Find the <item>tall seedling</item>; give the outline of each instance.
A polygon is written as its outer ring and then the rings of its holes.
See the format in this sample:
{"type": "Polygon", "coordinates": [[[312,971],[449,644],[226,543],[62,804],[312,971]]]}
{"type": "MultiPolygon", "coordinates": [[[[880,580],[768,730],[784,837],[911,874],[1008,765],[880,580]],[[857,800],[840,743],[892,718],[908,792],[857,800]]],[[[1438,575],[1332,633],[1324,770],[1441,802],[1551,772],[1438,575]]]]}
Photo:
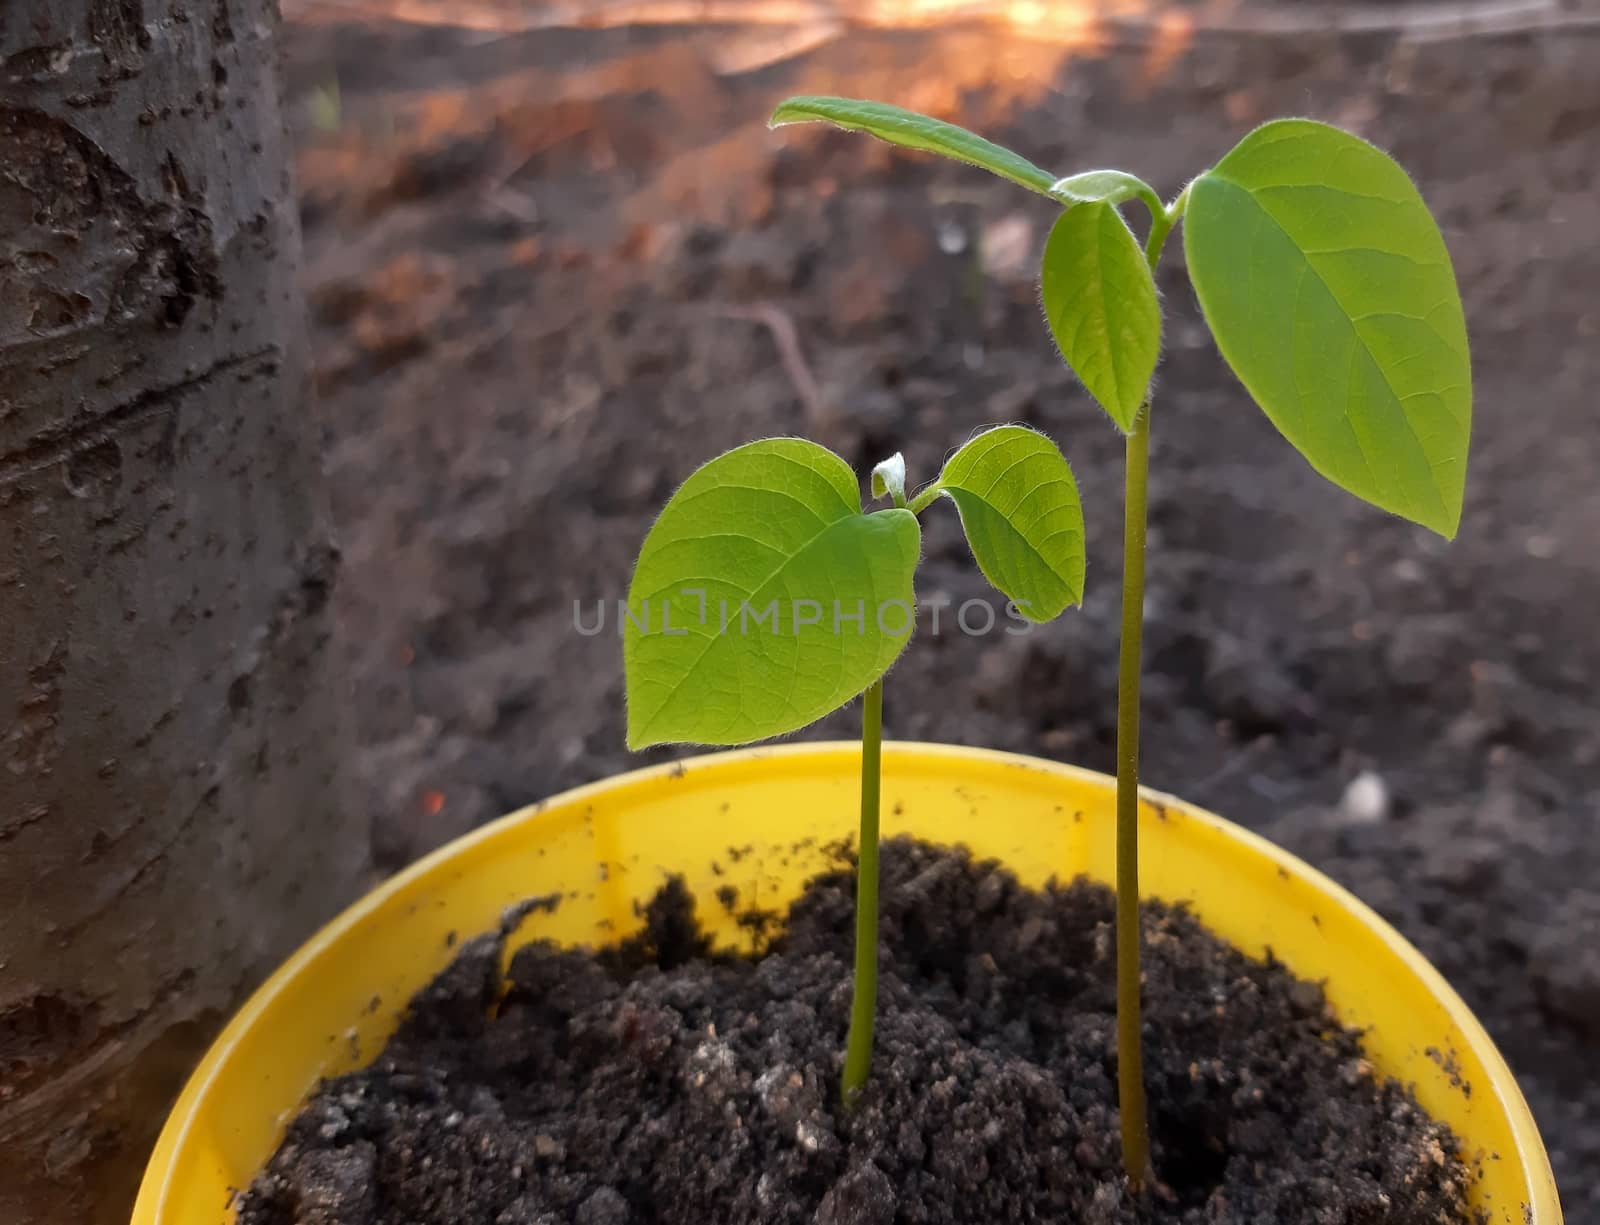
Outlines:
{"type": "Polygon", "coordinates": [[[1304,119],[1277,120],[1258,127],[1166,206],[1151,186],[1122,170],[1094,170],[1061,178],[964,129],[886,104],[840,98],[796,97],[778,106],[772,125],[818,120],[983,168],[1063,206],[1044,246],[1040,287],[1046,321],[1065,361],[1126,436],[1124,558],[1117,739],[1117,1023],[1121,1137],[1126,1174],[1136,1189],[1151,1175],[1140,1027],[1140,942],[1138,922],[1138,824],[1139,700],[1152,379],[1160,351],[1161,311],[1153,276],[1169,234],[1182,219],[1189,275],[1217,346],[1232,370],[1279,431],[1319,473],[1357,497],[1452,538],[1460,521],[1470,433],[1471,375],[1463,311],[1448,253],[1430,212],[1404,171],[1381,150],[1340,129],[1304,119]],[[1141,248],[1119,210],[1137,200],[1151,221],[1141,248]]]}
{"type": "Polygon", "coordinates": [[[1019,426],[1003,426],[978,435],[950,456],[938,478],[908,498],[904,461],[897,453],[871,473],[872,495],[892,504],[865,512],[856,477],[843,459],[815,443],[793,438],[767,439],[740,447],[703,465],[674,493],[644,541],[630,587],[624,630],[628,744],[635,749],[662,743],[741,744],[797,731],[862,694],[863,725],[854,990],[841,1089],[849,1103],[868,1081],[876,1002],[878,845],[883,678],[910,638],[915,622],[914,574],[922,546],[918,516],[942,496],[955,504],[979,567],[1025,620],[1047,622],[1081,599],[1084,568],[1083,523],[1075,481],[1060,451],[1044,436],[1019,426]]]}

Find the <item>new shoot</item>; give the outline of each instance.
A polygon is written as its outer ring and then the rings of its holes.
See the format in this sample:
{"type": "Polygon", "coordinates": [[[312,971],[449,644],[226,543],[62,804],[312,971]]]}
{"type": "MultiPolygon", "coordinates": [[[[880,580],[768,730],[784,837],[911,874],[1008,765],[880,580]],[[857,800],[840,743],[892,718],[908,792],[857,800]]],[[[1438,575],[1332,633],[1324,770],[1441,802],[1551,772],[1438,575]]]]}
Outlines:
{"type": "Polygon", "coordinates": [[[1044,435],[1015,425],[982,432],[949,457],[937,479],[908,497],[904,461],[897,453],[871,473],[872,495],[890,505],[864,511],[857,478],[843,459],[819,445],[796,438],[767,439],[739,447],[701,466],[670,498],[643,544],[631,582],[624,633],[628,744],[635,749],[671,741],[733,746],[795,732],[862,695],[863,707],[854,983],[841,1089],[848,1105],[869,1080],[877,990],[878,846],[883,679],[913,634],[916,617],[914,578],[922,544],[918,516],[943,497],[954,504],[980,570],[1010,601],[1012,616],[1047,622],[1081,600],[1084,570],[1083,523],[1075,481],[1061,452],[1044,435]]]}
{"type": "Polygon", "coordinates": [[[1280,119],[1256,128],[1166,205],[1151,186],[1126,171],[1096,169],[1062,178],[963,128],[886,104],[845,98],[795,97],[778,106],[772,126],[817,120],[982,168],[1052,201],[1060,211],[1043,249],[1040,290],[1047,324],[1065,361],[1126,437],[1124,555],[1117,731],[1117,964],[1119,1101],[1124,1170],[1136,1190],[1152,1177],[1141,1048],[1138,853],[1139,690],[1144,600],[1147,480],[1152,425],[1151,386],[1161,347],[1162,316],[1154,275],[1170,232],[1182,221],[1188,272],[1217,347],[1251,397],[1312,468],[1354,496],[1452,538],[1460,522],[1470,433],[1471,376],[1464,316],[1450,260],[1437,225],[1407,174],[1381,150],[1345,131],[1306,119],[1280,119]],[[1149,215],[1144,241],[1139,243],[1121,210],[1132,203],[1149,215]]]}

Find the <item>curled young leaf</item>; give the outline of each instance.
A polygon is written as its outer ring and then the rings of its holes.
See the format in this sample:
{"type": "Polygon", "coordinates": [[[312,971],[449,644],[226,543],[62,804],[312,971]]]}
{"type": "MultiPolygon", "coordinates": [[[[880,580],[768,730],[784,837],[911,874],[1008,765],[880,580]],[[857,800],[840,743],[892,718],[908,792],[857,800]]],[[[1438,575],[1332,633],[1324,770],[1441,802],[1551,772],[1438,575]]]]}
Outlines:
{"type": "Polygon", "coordinates": [[[906,464],[902,453],[897,453],[875,465],[871,475],[871,491],[874,498],[890,496],[898,507],[906,504],[906,464]]]}
{"type": "Polygon", "coordinates": [[[844,460],[818,445],[798,439],[772,439],[745,445],[703,465],[673,494],[644,542],[630,585],[624,629],[628,743],[633,749],[674,740],[719,745],[746,743],[800,729],[850,700],[884,674],[910,638],[915,619],[913,577],[920,551],[920,532],[915,516],[902,508],[862,514],[858,481],[844,460]]]}
{"type": "Polygon", "coordinates": [[[864,132],[894,145],[933,153],[982,168],[1000,177],[1043,195],[1049,195],[1056,177],[1021,156],[961,127],[889,104],[838,97],[816,96],[795,96],[778,105],[769,123],[772,128],[807,121],[823,121],[848,130],[864,132]]]}
{"type": "Polygon", "coordinates": [[[1164,208],[1159,197],[1152,187],[1136,176],[1119,170],[1092,170],[1062,178],[1052,185],[1050,194],[1068,204],[1091,202],[1102,202],[1114,205],[1134,199],[1143,200],[1153,217],[1163,214],[1164,208]]]}
{"type": "Polygon", "coordinates": [[[1030,621],[1045,623],[1082,600],[1085,564],[1083,516],[1076,484],[1066,460],[1053,442],[1038,432],[1019,426],[1001,426],[978,435],[956,452],[945,465],[936,487],[956,504],[973,555],[986,578],[1015,603],[1020,613],[1030,621]]]}
{"type": "Polygon", "coordinates": [[[1041,295],[1047,323],[1064,359],[1123,432],[1130,432],[1147,395],[1160,350],[1161,314],[1153,278],[1138,243],[1114,206],[1104,202],[1088,202],[1071,207],[1058,218],[1047,239],[1041,273],[1041,295]]]}
{"type": "Polygon", "coordinates": [[[1259,127],[1190,187],[1184,242],[1191,278],[1217,345],[1239,379],[1283,435],[1320,473],[1355,496],[1451,537],[1459,525],[1470,437],[1471,370],[1463,311],[1447,249],[1428,208],[1402,168],[1381,151],[1351,134],[1308,120],[1282,120],[1259,127]]]}

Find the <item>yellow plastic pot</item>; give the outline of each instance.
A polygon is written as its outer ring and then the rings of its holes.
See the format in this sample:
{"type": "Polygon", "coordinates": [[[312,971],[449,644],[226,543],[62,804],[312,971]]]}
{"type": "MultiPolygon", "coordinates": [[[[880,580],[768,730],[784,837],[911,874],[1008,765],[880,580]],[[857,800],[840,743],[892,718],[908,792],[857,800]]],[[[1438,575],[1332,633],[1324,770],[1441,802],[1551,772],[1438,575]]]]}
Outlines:
{"type": "MultiPolygon", "coordinates": [[[[622,775],[521,811],[442,848],[365,897],[321,931],[260,988],[218,1038],[178,1099],[149,1162],[134,1212],[133,1225],[216,1225],[227,1220],[234,1190],[248,1186],[317,1079],[352,1069],[377,1054],[407,1000],[448,963],[458,940],[496,927],[507,906],[533,895],[561,892],[563,905],[527,918],[516,936],[588,945],[613,940],[637,928],[634,904],[652,894],[668,872],[681,873],[700,898],[731,882],[746,903],[783,908],[826,863],[821,846],[855,831],[860,746],[840,743],[737,751],[622,775]]],[[[1146,895],[1188,902],[1211,929],[1253,955],[1270,949],[1301,977],[1322,981],[1343,1022],[1366,1029],[1368,1054],[1380,1071],[1412,1085],[1423,1107],[1455,1129],[1480,1171],[1472,1202],[1496,1225],[1559,1225],[1562,1218],[1547,1156],[1517,1084],[1486,1033],[1449,986],[1418,952],[1354,897],[1295,858],[1212,814],[1149,792],[1141,811],[1142,871],[1146,895]]],[[[1030,886],[1082,873],[1105,882],[1113,878],[1113,781],[1101,775],[1027,757],[954,747],[889,743],[883,751],[883,828],[999,858],[1030,886]]],[[[748,939],[715,901],[698,916],[729,947],[748,939]]]]}

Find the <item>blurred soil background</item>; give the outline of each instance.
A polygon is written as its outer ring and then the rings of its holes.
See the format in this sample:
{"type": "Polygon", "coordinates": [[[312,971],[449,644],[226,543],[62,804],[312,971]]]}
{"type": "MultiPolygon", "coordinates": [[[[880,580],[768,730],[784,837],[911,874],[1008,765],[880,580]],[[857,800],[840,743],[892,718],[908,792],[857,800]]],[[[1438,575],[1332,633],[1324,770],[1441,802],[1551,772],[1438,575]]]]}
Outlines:
{"type": "MultiPolygon", "coordinates": [[[[926,632],[891,675],[885,716],[891,736],[984,745],[1112,768],[1121,499],[1119,435],[1056,359],[1036,303],[1035,261],[1053,213],[1048,203],[984,175],[827,130],[765,130],[772,103],[791,92],[841,92],[890,100],[966,122],[1060,173],[1111,165],[1135,170],[1169,197],[1261,119],[1299,113],[1349,126],[1406,164],[1441,220],[1467,304],[1478,392],[1467,509],[1454,545],[1355,503],[1314,477],[1236,386],[1209,343],[1174,243],[1161,279],[1169,316],[1154,414],[1144,778],[1266,833],[1349,885],[1415,941],[1476,1008],[1520,1075],[1548,1143],[1570,1222],[1600,1220],[1600,682],[1600,9],[1593,2],[1341,6],[1318,0],[1092,11],[1049,3],[828,5],[799,1],[551,6],[512,0],[284,0],[316,362],[344,560],[337,597],[376,856],[389,869],[508,809],[661,756],[626,754],[615,606],[654,510],[699,462],[755,436],[801,432],[836,448],[862,470],[899,448],[919,481],[976,428],[1020,420],[1052,434],[1075,464],[1089,520],[1089,592],[1084,610],[1023,636],[926,632]],[[574,601],[592,625],[596,599],[613,605],[604,634],[575,631],[574,601]]],[[[929,515],[922,600],[990,598],[949,514],[929,515]]],[[[814,734],[852,735],[856,716],[846,710],[814,734]]]]}

